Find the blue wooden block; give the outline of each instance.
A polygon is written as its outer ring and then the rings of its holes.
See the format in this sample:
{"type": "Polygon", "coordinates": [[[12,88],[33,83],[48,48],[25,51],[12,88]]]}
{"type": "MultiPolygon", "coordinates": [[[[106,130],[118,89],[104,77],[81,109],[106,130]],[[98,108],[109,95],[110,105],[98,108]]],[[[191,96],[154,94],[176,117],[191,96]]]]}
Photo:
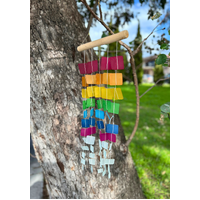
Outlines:
{"type": "Polygon", "coordinates": [[[95,126],[95,118],[91,118],[90,116],[89,121],[89,125],[94,126],[95,126]]]}
{"type": "Polygon", "coordinates": [[[95,110],[95,117],[97,118],[104,119],[104,111],[99,110],[95,110]]]}
{"type": "Polygon", "coordinates": [[[103,121],[97,121],[98,130],[99,129],[104,129],[104,125],[103,121]]]}
{"type": "Polygon", "coordinates": [[[87,111],[86,109],[83,113],[83,118],[86,118],[87,116],[87,111]]]}
{"type": "Polygon", "coordinates": [[[118,125],[112,124],[107,124],[106,127],[106,133],[109,133],[118,134],[118,125]]]}
{"type": "Polygon", "coordinates": [[[94,109],[93,107],[90,111],[90,116],[91,118],[94,114],[94,109]]]}
{"type": "Polygon", "coordinates": [[[89,119],[83,119],[81,120],[82,126],[82,128],[88,128],[89,126],[89,119]]]}

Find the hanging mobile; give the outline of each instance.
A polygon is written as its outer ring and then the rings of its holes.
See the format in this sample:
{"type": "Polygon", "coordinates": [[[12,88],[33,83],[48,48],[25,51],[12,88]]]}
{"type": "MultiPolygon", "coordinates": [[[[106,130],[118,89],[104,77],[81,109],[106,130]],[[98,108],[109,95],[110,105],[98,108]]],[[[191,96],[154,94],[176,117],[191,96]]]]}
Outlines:
{"type": "MultiPolygon", "coordinates": [[[[116,85],[123,85],[123,80],[122,73],[118,73],[117,69],[118,70],[124,69],[123,57],[117,55],[117,42],[128,37],[128,31],[122,31],[122,32],[109,36],[81,45],[77,49],[79,52],[84,50],[84,63],[77,64],[79,68],[80,74],[84,75],[82,78],[82,85],[84,88],[82,89],[83,107],[83,118],[81,121],[82,125],[81,134],[85,143],[90,145],[90,150],[88,146],[82,146],[83,151],[90,151],[93,153],[89,153],[89,164],[91,164],[91,171],[93,174],[93,167],[95,164],[95,160],[94,147],[95,137],[90,135],[97,133],[96,132],[94,113],[96,118],[98,118],[97,122],[97,126],[99,130],[99,147],[100,165],[100,169],[98,169],[98,173],[102,173],[103,177],[106,173],[106,165],[108,165],[108,178],[112,177],[111,176],[110,169],[110,165],[114,165],[115,159],[108,158],[110,154],[106,152],[111,152],[112,142],[116,142],[116,137],[118,133],[118,125],[114,123],[114,114],[119,114],[119,103],[116,103],[115,100],[123,100],[123,95],[120,88],[116,88],[116,85]],[[116,57],[108,57],[109,48],[108,47],[107,57],[101,57],[99,52],[99,68],[98,65],[98,61],[92,59],[92,51],[91,54],[91,62],[85,63],[85,50],[95,47],[116,42],[116,57]],[[97,103],[97,109],[92,108],[95,107],[95,98],[98,98],[97,103]],[[107,70],[107,73],[100,74],[100,70],[107,70]],[[115,70],[115,73],[108,73],[108,70],[115,70]],[[109,120],[109,124],[106,123],[106,118],[110,119],[109,120]],[[107,85],[107,87],[101,86],[101,84],[107,85]],[[87,109],[87,108],[90,108],[89,114],[87,109]],[[110,140],[110,146],[108,142],[105,141],[110,140]],[[112,114],[111,118],[108,113],[112,114]],[[105,117],[105,125],[103,121],[105,117]],[[115,87],[108,87],[108,85],[115,87]],[[98,72],[98,73],[94,74],[92,73],[98,72]],[[88,115],[89,115],[89,119],[87,119],[88,115]],[[104,134],[102,130],[105,132],[104,134]],[[101,155],[103,152],[103,156],[101,155]]],[[[82,168],[84,169],[86,154],[85,152],[82,152],[81,157],[82,168]]]]}

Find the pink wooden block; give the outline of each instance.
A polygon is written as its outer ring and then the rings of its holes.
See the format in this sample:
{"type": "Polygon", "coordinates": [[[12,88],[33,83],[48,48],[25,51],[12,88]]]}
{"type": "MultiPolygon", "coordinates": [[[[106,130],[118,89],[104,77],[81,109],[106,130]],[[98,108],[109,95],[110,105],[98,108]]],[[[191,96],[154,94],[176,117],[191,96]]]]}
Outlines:
{"type": "Polygon", "coordinates": [[[86,137],[87,135],[88,130],[87,129],[89,128],[82,128],[81,131],[81,136],[86,137]]]}
{"type": "Polygon", "coordinates": [[[81,136],[85,137],[89,135],[95,134],[96,132],[96,127],[90,127],[88,128],[82,128],[81,131],[81,136]]]}
{"type": "Polygon", "coordinates": [[[86,64],[87,63],[83,64],[85,63],[79,63],[78,65],[80,73],[82,74],[86,74],[87,73],[86,64]],[[85,66],[84,67],[84,65],[85,65],[85,66]]]}
{"type": "Polygon", "coordinates": [[[94,72],[98,71],[98,62],[99,61],[96,60],[86,63],[86,68],[87,74],[92,74],[90,73],[94,72]]]}
{"type": "Polygon", "coordinates": [[[96,132],[96,127],[89,127],[88,130],[88,135],[95,134],[96,132]]]}
{"type": "Polygon", "coordinates": [[[120,70],[124,69],[124,67],[123,56],[116,56],[118,57],[114,56],[116,57],[110,57],[109,61],[110,63],[111,70],[118,70],[116,69],[120,70]],[[118,61],[118,67],[117,64],[117,59],[118,61]]]}
{"type": "Polygon", "coordinates": [[[107,133],[102,133],[101,130],[99,135],[100,137],[100,141],[103,141],[108,140],[112,142],[116,142],[116,135],[115,134],[107,133]]]}
{"type": "Polygon", "coordinates": [[[109,58],[105,57],[101,57],[100,64],[100,70],[111,70],[111,68],[109,58]],[[106,63],[108,62],[108,64],[106,63]],[[107,60],[108,58],[108,61],[107,60]],[[108,67],[107,68],[107,66],[108,66],[108,67]]]}

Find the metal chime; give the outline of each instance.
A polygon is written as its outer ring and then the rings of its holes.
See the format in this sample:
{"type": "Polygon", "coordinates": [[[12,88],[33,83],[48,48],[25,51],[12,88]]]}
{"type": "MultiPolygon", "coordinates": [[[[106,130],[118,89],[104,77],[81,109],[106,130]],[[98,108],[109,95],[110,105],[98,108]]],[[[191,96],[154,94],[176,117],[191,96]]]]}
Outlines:
{"type": "Polygon", "coordinates": [[[103,177],[106,173],[106,164],[108,167],[108,178],[112,177],[111,176],[110,169],[110,165],[114,165],[115,159],[113,158],[108,158],[109,153],[111,150],[113,141],[115,144],[117,136],[118,130],[118,125],[114,123],[114,114],[119,114],[119,103],[116,103],[115,100],[122,100],[123,96],[120,88],[116,88],[117,85],[123,85],[123,78],[122,73],[118,73],[117,70],[121,70],[124,69],[123,56],[117,56],[117,47],[118,41],[124,39],[128,37],[128,31],[122,31],[122,32],[88,43],[82,45],[77,48],[78,51],[84,51],[84,63],[78,64],[79,68],[80,74],[82,74],[82,82],[83,114],[83,118],[81,121],[82,126],[81,131],[81,135],[86,146],[82,146],[81,159],[82,168],[83,170],[86,163],[86,156],[88,151],[89,157],[88,159],[91,166],[91,171],[93,174],[93,167],[95,164],[95,156],[94,151],[95,135],[96,131],[94,114],[98,120],[96,121],[99,132],[99,147],[100,165],[98,171],[103,177]],[[85,50],[95,47],[116,42],[116,57],[108,57],[108,50],[107,57],[99,57],[99,64],[97,60],[93,60],[91,52],[91,62],[85,63],[85,50]],[[115,73],[108,73],[108,70],[115,70],[115,73]],[[97,109],[95,109],[95,99],[97,102],[97,109]],[[108,113],[112,114],[111,118],[108,113]],[[101,70],[104,73],[100,73],[101,70]]]}

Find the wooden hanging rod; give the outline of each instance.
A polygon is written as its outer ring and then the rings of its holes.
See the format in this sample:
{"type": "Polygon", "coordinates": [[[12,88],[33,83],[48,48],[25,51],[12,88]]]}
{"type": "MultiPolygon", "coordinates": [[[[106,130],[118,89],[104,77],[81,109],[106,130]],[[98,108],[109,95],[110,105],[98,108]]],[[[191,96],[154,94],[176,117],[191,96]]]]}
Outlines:
{"type": "Polygon", "coordinates": [[[111,35],[97,40],[84,44],[77,47],[77,49],[79,52],[85,50],[99,46],[112,43],[117,41],[121,41],[120,40],[128,38],[129,34],[127,30],[125,30],[116,34],[111,35]]]}

